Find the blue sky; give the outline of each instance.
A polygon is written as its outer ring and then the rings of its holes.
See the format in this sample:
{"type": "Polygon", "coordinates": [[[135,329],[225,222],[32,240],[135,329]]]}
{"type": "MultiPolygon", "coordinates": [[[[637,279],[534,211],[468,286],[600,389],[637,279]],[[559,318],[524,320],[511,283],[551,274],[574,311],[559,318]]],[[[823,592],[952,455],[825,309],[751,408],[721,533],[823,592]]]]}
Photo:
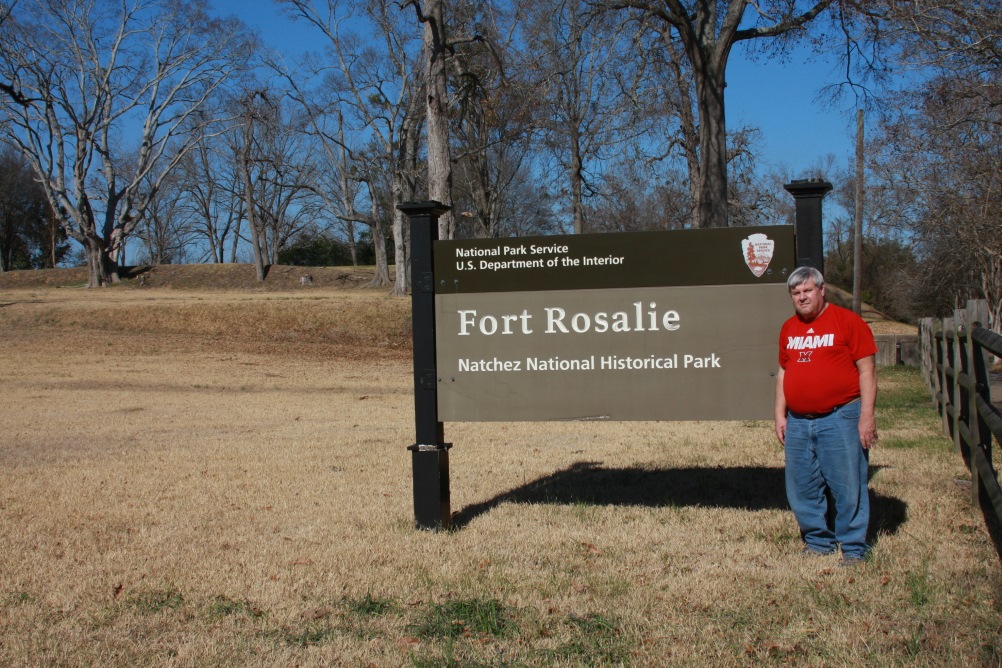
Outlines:
{"type": "MultiPolygon", "coordinates": [[[[803,49],[795,52],[785,61],[746,58],[742,44],[737,46],[728,62],[726,98],[728,128],[735,128],[741,125],[753,125],[761,130],[760,151],[760,167],[788,169],[790,178],[801,178],[809,167],[830,153],[836,156],[835,168],[846,168],[854,156],[855,118],[853,109],[822,104],[816,100],[818,91],[837,77],[834,63],[818,62],[817,57],[803,49]]],[[[305,24],[292,22],[282,15],[272,0],[216,0],[212,3],[219,15],[236,15],[259,33],[266,44],[279,50],[301,51],[321,44],[305,24]]]]}
{"type": "Polygon", "coordinates": [[[790,178],[800,178],[808,167],[819,162],[826,154],[835,154],[837,167],[846,167],[854,158],[855,132],[855,110],[846,106],[848,101],[836,107],[816,100],[818,93],[825,84],[836,81],[835,63],[811,62],[816,57],[805,50],[795,51],[789,62],[764,60],[752,61],[745,57],[739,47],[732,55],[728,64],[725,97],[728,127],[733,128],[743,124],[755,126],[761,130],[763,162],[770,166],[790,168],[790,178]]]}

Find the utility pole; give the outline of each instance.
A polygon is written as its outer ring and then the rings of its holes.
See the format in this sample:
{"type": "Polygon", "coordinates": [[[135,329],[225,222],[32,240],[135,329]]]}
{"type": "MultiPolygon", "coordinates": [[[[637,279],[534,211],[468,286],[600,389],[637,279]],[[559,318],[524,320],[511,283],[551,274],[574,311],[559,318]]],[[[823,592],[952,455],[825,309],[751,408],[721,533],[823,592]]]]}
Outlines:
{"type": "Polygon", "coordinates": [[[861,295],[862,287],[862,229],[864,186],[864,114],[862,109],[857,109],[856,166],[855,203],[853,243],[853,294],[852,309],[857,315],[861,314],[862,299],[861,295]]]}

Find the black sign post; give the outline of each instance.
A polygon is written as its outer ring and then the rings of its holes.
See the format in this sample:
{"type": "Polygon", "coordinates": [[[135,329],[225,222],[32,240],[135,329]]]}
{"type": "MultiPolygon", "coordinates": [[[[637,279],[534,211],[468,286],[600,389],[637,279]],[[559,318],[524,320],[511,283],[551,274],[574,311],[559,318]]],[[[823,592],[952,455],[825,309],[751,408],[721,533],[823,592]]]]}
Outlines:
{"type": "Polygon", "coordinates": [[[410,224],[412,271],[412,311],[416,442],[408,448],[412,453],[412,461],[415,519],[418,528],[429,529],[448,528],[451,522],[451,512],[449,482],[449,450],[452,444],[444,443],[443,423],[438,419],[438,381],[436,368],[435,291],[433,265],[433,246],[438,237],[438,218],[450,208],[436,201],[402,204],[397,208],[409,216],[410,224]]]}
{"type": "Polygon", "coordinates": [[[822,221],[822,200],[833,187],[832,183],[819,179],[800,179],[783,186],[795,199],[796,215],[795,229],[797,266],[811,266],[824,273],[824,263],[822,221]]]}

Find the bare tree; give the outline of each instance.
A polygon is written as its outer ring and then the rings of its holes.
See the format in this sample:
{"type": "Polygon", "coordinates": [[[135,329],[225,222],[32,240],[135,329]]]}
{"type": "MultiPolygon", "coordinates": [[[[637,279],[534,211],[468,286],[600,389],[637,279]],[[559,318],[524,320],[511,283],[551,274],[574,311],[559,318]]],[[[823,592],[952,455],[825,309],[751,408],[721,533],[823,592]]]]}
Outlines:
{"type": "Polygon", "coordinates": [[[195,113],[247,59],[248,42],[238,21],[210,19],[201,0],[156,0],[111,4],[97,0],[22,0],[0,27],[0,80],[10,83],[2,108],[7,138],[21,149],[41,178],[49,198],[68,234],[83,245],[88,256],[89,286],[96,287],[117,279],[117,258],[163,180],[194,144],[195,113]]]}
{"type": "Polygon", "coordinates": [[[526,196],[525,185],[533,180],[530,176],[533,165],[529,142],[531,135],[523,135],[517,138],[508,137],[503,141],[492,142],[490,138],[493,133],[504,134],[508,129],[502,124],[492,128],[483,126],[485,118],[481,117],[478,121],[466,121],[456,135],[464,152],[458,165],[456,186],[461,222],[457,220],[456,236],[495,238],[509,236],[517,227],[518,210],[523,204],[531,209],[531,198],[523,203],[518,199],[526,196]]]}
{"type": "MultiPolygon", "coordinates": [[[[678,229],[698,226],[698,205],[701,185],[701,157],[697,99],[691,68],[680,40],[673,37],[669,27],[648,19],[637,21],[635,29],[620,28],[620,32],[630,35],[629,45],[636,62],[633,70],[614,70],[621,89],[628,94],[628,103],[621,106],[608,122],[619,127],[614,133],[611,148],[607,146],[600,164],[614,164],[617,174],[610,170],[597,181],[595,209],[612,218],[596,229],[678,229]],[[628,147],[628,153],[620,152],[617,141],[628,147]],[[638,216],[633,224],[625,218],[629,215],[638,216]]],[[[727,204],[730,224],[737,226],[761,224],[774,213],[775,197],[757,170],[757,155],[760,132],[754,127],[742,126],[728,133],[725,159],[727,170],[727,204]]]]}
{"type": "Polygon", "coordinates": [[[368,170],[361,168],[363,153],[352,147],[345,133],[344,114],[338,105],[326,110],[313,103],[309,92],[302,91],[296,81],[298,77],[288,74],[288,80],[293,86],[293,97],[308,114],[307,131],[315,137],[322,164],[317,166],[314,172],[315,177],[311,186],[315,194],[324,201],[327,210],[343,230],[343,236],[353,265],[358,266],[358,257],[356,228],[359,223],[374,224],[369,218],[358,213],[368,170]]]}
{"type": "MultiPolygon", "coordinates": [[[[303,64],[291,71],[275,62],[272,67],[290,84],[293,98],[305,114],[305,130],[314,140],[324,164],[315,166],[311,190],[325,203],[326,208],[342,227],[353,265],[358,263],[356,227],[362,224],[373,229],[373,245],[376,267],[372,285],[385,285],[390,282],[387,251],[384,239],[386,208],[395,209],[392,202],[380,207],[380,193],[387,168],[385,156],[378,143],[362,141],[365,133],[353,132],[349,135],[345,112],[345,101],[335,92],[332,96],[324,85],[312,90],[304,84],[303,64]]],[[[402,141],[398,141],[396,154],[407,167],[395,172],[400,184],[401,197],[408,202],[416,191],[415,178],[417,166],[419,128],[412,126],[420,121],[420,116],[405,121],[399,130],[402,141]]],[[[406,228],[402,216],[391,214],[397,270],[392,294],[406,294],[409,285],[406,228]]],[[[392,177],[384,190],[394,192],[392,177]]]]}
{"type": "Polygon", "coordinates": [[[637,154],[627,155],[613,163],[598,179],[596,185],[597,196],[591,199],[588,205],[590,219],[594,221],[590,229],[595,232],[616,232],[682,229],[689,221],[691,210],[687,199],[688,189],[685,171],[673,162],[650,161],[637,154]]]}
{"type": "Polygon", "coordinates": [[[272,91],[258,90],[249,92],[237,103],[240,108],[240,131],[236,134],[239,144],[234,147],[241,181],[245,216],[248,222],[250,240],[258,281],[264,281],[269,266],[276,263],[278,253],[288,240],[303,229],[316,213],[311,200],[314,166],[313,145],[300,127],[296,127],[285,111],[281,95],[272,91]]]}
{"type": "Polygon", "coordinates": [[[248,222],[253,261],[258,282],[262,282],[266,279],[268,267],[266,244],[266,231],[264,217],[255,200],[256,187],[264,179],[264,169],[258,169],[260,152],[256,144],[257,127],[267,124],[273,115],[267,95],[261,92],[249,92],[240,103],[242,107],[239,143],[234,146],[242,189],[244,210],[248,222]]]}
{"type": "Polygon", "coordinates": [[[647,115],[645,103],[654,93],[647,63],[640,57],[645,53],[633,49],[645,28],[639,23],[621,22],[619,16],[609,14],[594,16],[585,0],[549,0],[526,3],[526,70],[537,74],[538,82],[533,82],[539,107],[532,112],[538,115],[545,146],[557,162],[562,177],[560,191],[566,193],[573,230],[579,234],[587,229],[585,198],[595,194],[598,166],[617,160],[630,139],[650,133],[654,117],[647,115]]]}
{"type": "Polygon", "coordinates": [[[179,174],[175,172],[162,181],[156,197],[152,199],[136,229],[136,235],[143,244],[145,255],[139,263],[151,265],[176,264],[186,262],[187,251],[195,236],[194,227],[195,211],[181,186],[179,174]]]}
{"type": "Polygon", "coordinates": [[[734,45],[742,41],[766,39],[800,31],[836,1],[831,0],[803,3],[792,0],[753,3],[748,0],[731,0],[727,2],[707,0],[596,0],[596,5],[603,9],[639,12],[643,18],[658,26],[668,48],[674,49],[670,42],[678,38],[693,76],[698,117],[699,157],[699,188],[696,206],[698,225],[702,227],[728,226],[727,150],[724,96],[726,66],[734,45]],[[750,15],[746,11],[750,5],[754,10],[750,15]]]}
{"type": "Polygon", "coordinates": [[[427,130],[427,181],[429,197],[451,208],[439,217],[439,237],[443,239],[452,238],[455,226],[452,209],[453,170],[449,130],[449,102],[447,60],[454,47],[448,36],[448,25],[446,21],[446,0],[407,0],[401,3],[402,8],[413,7],[416,13],[418,22],[422,25],[422,56],[424,63],[425,111],[427,130]]]}
{"type": "Polygon", "coordinates": [[[922,282],[928,312],[949,310],[973,297],[988,301],[993,328],[1002,332],[1002,186],[1002,133],[998,132],[1002,122],[1002,21],[997,2],[977,0],[963,5],[941,1],[925,3],[888,3],[880,28],[893,32],[899,66],[928,74],[924,79],[914,75],[907,88],[896,94],[881,123],[880,151],[872,162],[897,210],[897,217],[915,243],[924,269],[916,279],[922,282]]]}
{"type": "MultiPolygon", "coordinates": [[[[905,2],[898,0],[887,0],[874,14],[884,20],[877,26],[892,31],[900,48],[899,61],[911,67],[929,67],[962,75],[957,82],[974,84],[978,74],[988,74],[1002,67],[1002,11],[997,0],[970,0],[960,3],[949,0],[928,0],[921,2],[905,2]]],[[[980,98],[989,105],[998,105],[999,99],[998,87],[981,87],[974,85],[964,87],[967,92],[980,98]]]]}
{"type": "Polygon", "coordinates": [[[231,261],[235,261],[242,220],[244,216],[241,179],[234,148],[238,143],[232,136],[239,133],[239,127],[230,126],[223,134],[204,131],[204,125],[199,138],[177,166],[178,186],[192,215],[191,227],[195,237],[204,240],[205,252],[201,260],[216,263],[227,262],[227,250],[231,261]]]}
{"type": "MultiPolygon", "coordinates": [[[[315,68],[310,75],[321,78],[329,96],[312,98],[312,114],[343,114],[341,128],[346,135],[355,137],[350,143],[371,148],[355,155],[363,159],[358,168],[370,194],[366,214],[361,214],[352,202],[353,211],[342,213],[343,218],[371,225],[377,265],[371,286],[390,284],[384,233],[384,219],[391,219],[397,269],[392,293],[405,294],[409,286],[404,215],[395,205],[414,200],[416,194],[419,139],[424,117],[423,80],[419,66],[420,36],[399,5],[389,0],[329,0],[325,3],[316,3],[311,0],[283,0],[284,4],[295,19],[304,21],[328,38],[323,65],[315,68]],[[382,207],[375,186],[383,181],[390,183],[389,211],[382,207]],[[351,30],[362,25],[372,31],[364,40],[351,30]],[[384,169],[389,178],[380,176],[384,169]]],[[[327,144],[327,154],[352,147],[331,133],[318,133],[327,144]]]]}
{"type": "Polygon", "coordinates": [[[534,81],[525,75],[528,68],[517,65],[513,67],[510,61],[517,61],[511,28],[514,17],[487,5],[469,6],[461,16],[464,22],[479,25],[480,35],[477,40],[455,45],[450,64],[459,88],[452,117],[451,131],[455,145],[454,154],[457,165],[456,199],[460,204],[456,211],[463,219],[464,233],[482,237],[503,236],[505,216],[511,215],[514,203],[510,198],[535,158],[534,139],[538,139],[536,113],[538,109],[534,81]]]}

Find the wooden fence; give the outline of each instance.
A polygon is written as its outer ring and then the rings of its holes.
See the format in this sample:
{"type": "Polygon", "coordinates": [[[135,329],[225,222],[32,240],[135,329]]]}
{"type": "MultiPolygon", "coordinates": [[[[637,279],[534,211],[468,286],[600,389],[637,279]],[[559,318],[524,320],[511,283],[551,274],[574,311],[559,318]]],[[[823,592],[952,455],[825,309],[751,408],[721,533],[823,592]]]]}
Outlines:
{"type": "Polygon", "coordinates": [[[953,318],[936,319],[926,318],[920,322],[920,349],[922,371],[943,422],[944,434],[952,439],[970,470],[972,483],[972,502],[980,507],[997,551],[1002,559],[1002,494],[993,457],[993,440],[1002,443],[1002,414],[992,403],[988,360],[991,355],[1002,356],[1002,337],[983,326],[989,321],[987,303],[981,300],[971,300],[966,309],[957,309],[953,318]]]}

